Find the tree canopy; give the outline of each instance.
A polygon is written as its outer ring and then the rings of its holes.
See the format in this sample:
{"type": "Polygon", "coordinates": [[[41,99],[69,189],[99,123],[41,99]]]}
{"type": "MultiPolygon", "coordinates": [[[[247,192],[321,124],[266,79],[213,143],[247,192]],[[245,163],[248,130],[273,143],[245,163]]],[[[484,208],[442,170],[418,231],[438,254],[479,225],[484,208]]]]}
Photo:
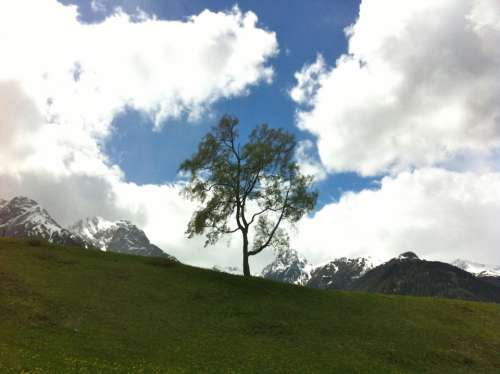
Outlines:
{"type": "Polygon", "coordinates": [[[281,226],[284,221],[295,223],[307,212],[315,207],[318,192],[311,190],[312,177],[301,174],[295,159],[296,141],[294,135],[281,129],[272,128],[265,124],[259,125],[251,131],[245,144],[241,145],[238,127],[239,122],[237,118],[226,115],[219,122],[201,141],[195,154],[181,164],[180,171],[188,174],[190,179],[183,191],[189,198],[200,202],[200,206],[194,213],[188,225],[187,232],[190,238],[196,235],[206,235],[205,245],[214,244],[224,235],[240,232],[242,236],[243,262],[243,271],[245,276],[250,276],[249,257],[259,253],[268,247],[286,245],[288,236],[281,226]],[[254,240],[250,246],[249,239],[254,240]]]}

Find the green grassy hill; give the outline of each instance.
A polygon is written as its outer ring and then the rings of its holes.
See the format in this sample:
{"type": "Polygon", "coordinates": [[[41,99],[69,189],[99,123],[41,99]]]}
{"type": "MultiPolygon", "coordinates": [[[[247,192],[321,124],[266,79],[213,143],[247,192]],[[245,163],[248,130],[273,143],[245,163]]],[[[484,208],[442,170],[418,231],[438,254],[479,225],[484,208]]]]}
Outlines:
{"type": "Polygon", "coordinates": [[[1,239],[0,247],[0,372],[57,373],[118,373],[133,372],[156,373],[359,373],[500,373],[500,305],[439,299],[314,290],[265,280],[244,278],[170,263],[164,260],[45,245],[10,239],[1,239]]]}

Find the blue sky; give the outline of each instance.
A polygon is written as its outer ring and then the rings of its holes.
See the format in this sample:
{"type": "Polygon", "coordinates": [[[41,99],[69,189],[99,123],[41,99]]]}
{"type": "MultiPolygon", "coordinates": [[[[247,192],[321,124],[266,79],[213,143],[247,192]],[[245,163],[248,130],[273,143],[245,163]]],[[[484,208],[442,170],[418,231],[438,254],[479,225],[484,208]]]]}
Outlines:
{"type": "MultiPolygon", "coordinates": [[[[109,10],[119,6],[132,14],[138,6],[147,13],[154,14],[160,19],[183,20],[206,9],[213,11],[226,11],[236,5],[244,12],[252,10],[259,18],[258,26],[276,32],[280,53],[269,62],[275,70],[272,84],[262,83],[251,88],[248,95],[218,102],[212,107],[210,113],[194,123],[184,120],[171,120],[159,131],[152,131],[153,123],[140,113],[129,111],[118,116],[114,121],[114,126],[121,128],[105,145],[106,152],[113,162],[117,163],[125,173],[128,181],[140,184],[152,183],[156,184],[174,181],[179,163],[194,152],[199,141],[222,114],[228,113],[239,117],[242,128],[250,128],[261,123],[267,123],[275,127],[282,127],[294,133],[298,140],[310,139],[314,141],[313,135],[297,128],[295,121],[296,105],[287,93],[296,83],[294,73],[300,70],[304,64],[313,62],[320,53],[327,61],[333,62],[346,51],[347,45],[344,28],[356,21],[359,9],[359,0],[326,1],[322,0],[303,1],[298,0],[258,1],[246,1],[238,3],[231,1],[178,1],[120,1],[104,2],[109,10]]],[[[317,209],[326,203],[338,199],[342,192],[374,187],[378,178],[362,178],[356,172],[332,174],[317,184],[320,194],[317,209]]],[[[68,1],[79,5],[82,20],[86,22],[100,22],[107,12],[98,13],[92,10],[89,2],[68,1]]],[[[317,153],[313,147],[310,155],[317,159],[317,153]]]]}

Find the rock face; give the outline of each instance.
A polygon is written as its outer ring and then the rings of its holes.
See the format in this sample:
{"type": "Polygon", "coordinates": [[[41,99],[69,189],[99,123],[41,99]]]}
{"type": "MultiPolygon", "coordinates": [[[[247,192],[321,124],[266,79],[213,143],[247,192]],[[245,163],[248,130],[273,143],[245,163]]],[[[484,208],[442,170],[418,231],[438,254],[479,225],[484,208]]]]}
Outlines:
{"type": "Polygon", "coordinates": [[[350,288],[353,281],[363,275],[365,272],[373,267],[370,259],[364,258],[353,258],[355,259],[342,258],[336,259],[323,265],[314,267],[308,263],[307,259],[292,248],[279,253],[274,261],[265,267],[262,272],[262,277],[281,282],[309,286],[307,287],[326,289],[328,288],[345,290],[350,288]]]}
{"type": "Polygon", "coordinates": [[[349,290],[355,280],[362,276],[373,267],[371,259],[362,257],[350,259],[345,257],[343,258],[336,259],[324,265],[314,268],[310,274],[310,278],[306,285],[310,287],[324,289],[328,289],[349,290]]]}
{"type": "Polygon", "coordinates": [[[129,221],[115,221],[117,222],[108,221],[100,217],[93,217],[80,220],[69,228],[74,232],[89,242],[95,247],[101,250],[129,254],[152,257],[164,257],[176,261],[175,257],[169,255],[150,242],[145,233],[129,221]]]}
{"type": "Polygon", "coordinates": [[[279,252],[274,261],[267,265],[262,272],[262,276],[265,278],[281,282],[301,285],[305,285],[310,279],[310,272],[312,268],[308,263],[306,259],[296,251],[292,249],[288,249],[279,252]]]}
{"type": "Polygon", "coordinates": [[[79,221],[69,229],[65,229],[54,220],[47,211],[35,201],[26,197],[16,197],[8,201],[0,198],[0,236],[9,237],[38,238],[60,245],[71,245],[130,254],[145,256],[165,257],[171,260],[177,261],[174,257],[167,254],[150,242],[145,233],[136,226],[127,221],[110,222],[98,217],[91,218],[79,221]]]}
{"type": "Polygon", "coordinates": [[[364,275],[353,282],[352,289],[359,291],[421,296],[432,296],[463,299],[481,301],[500,302],[500,288],[471,274],[464,270],[447,263],[421,260],[412,252],[410,256],[406,253],[369,271],[364,275]]]}
{"type": "Polygon", "coordinates": [[[16,237],[39,238],[56,244],[82,246],[87,247],[88,243],[83,239],[69,230],[63,228],[52,218],[48,212],[35,201],[26,197],[15,197],[9,201],[3,200],[0,201],[0,236],[7,237],[16,237]]]}

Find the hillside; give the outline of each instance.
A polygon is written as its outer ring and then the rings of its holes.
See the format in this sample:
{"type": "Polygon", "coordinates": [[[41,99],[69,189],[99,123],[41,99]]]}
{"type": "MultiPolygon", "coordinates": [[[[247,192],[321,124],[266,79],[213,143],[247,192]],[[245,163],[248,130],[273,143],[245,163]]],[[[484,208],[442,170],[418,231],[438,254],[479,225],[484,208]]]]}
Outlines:
{"type": "Polygon", "coordinates": [[[136,372],[159,373],[272,373],[357,372],[402,373],[495,373],[500,371],[500,305],[438,299],[317,290],[258,279],[248,280],[238,276],[194,268],[160,259],[68,248],[12,239],[0,239],[0,372],[50,372],[109,373],[136,372]]]}

